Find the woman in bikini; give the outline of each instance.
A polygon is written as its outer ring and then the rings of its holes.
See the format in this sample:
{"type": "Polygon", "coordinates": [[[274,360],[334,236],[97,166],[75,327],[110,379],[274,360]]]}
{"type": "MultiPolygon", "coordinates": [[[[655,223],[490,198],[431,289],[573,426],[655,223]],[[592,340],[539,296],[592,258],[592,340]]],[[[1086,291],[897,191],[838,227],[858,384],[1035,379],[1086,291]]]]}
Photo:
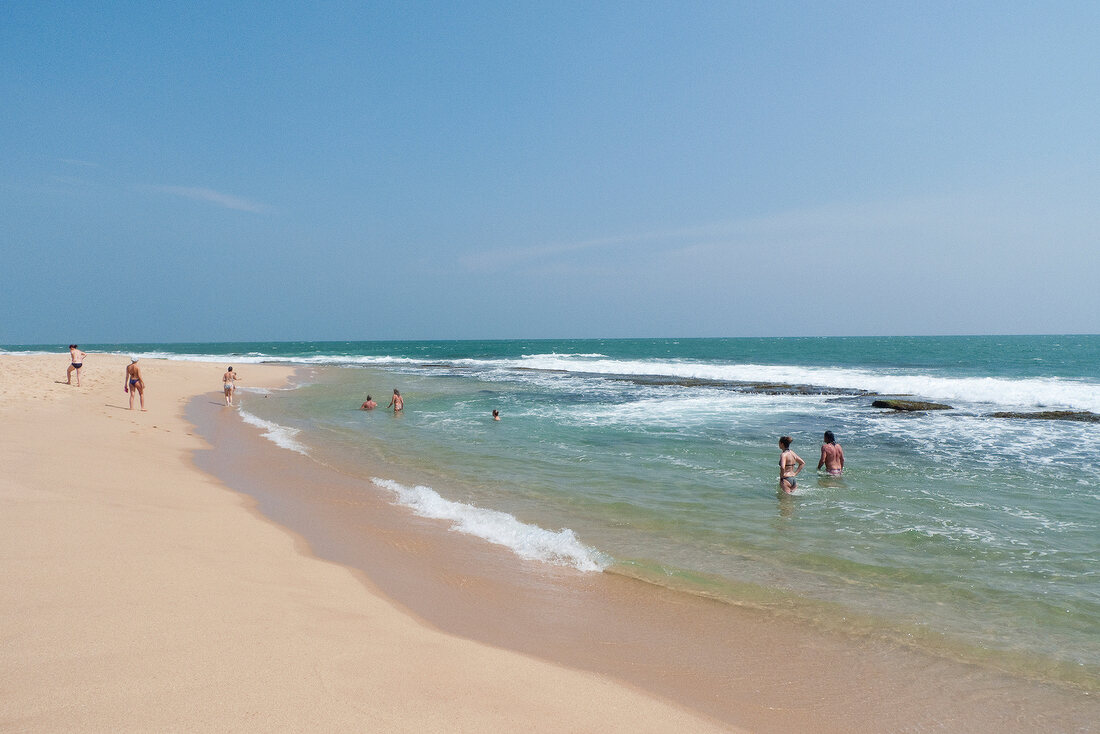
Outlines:
{"type": "Polygon", "coordinates": [[[403,399],[400,394],[399,390],[395,388],[390,403],[385,407],[390,408],[392,405],[394,414],[400,411],[403,411],[403,399]]]}
{"type": "Polygon", "coordinates": [[[145,412],[144,399],[144,384],[140,369],[137,364],[138,358],[132,357],[131,362],[126,368],[124,378],[124,391],[129,393],[129,409],[133,411],[134,405],[134,391],[139,394],[141,411],[145,412]]]}
{"type": "Polygon", "coordinates": [[[824,431],[824,441],[821,448],[821,452],[817,469],[819,470],[824,466],[829,475],[836,476],[842,475],[844,466],[844,455],[842,447],[835,440],[835,436],[832,431],[824,431]]]}
{"type": "Polygon", "coordinates": [[[232,397],[235,390],[235,381],[239,379],[239,375],[235,373],[233,367],[229,366],[223,376],[223,389],[227,406],[232,406],[232,397]]]}
{"type": "Polygon", "coordinates": [[[781,453],[779,464],[780,468],[780,486],[785,493],[792,494],[797,485],[795,477],[802,469],[806,463],[789,448],[793,440],[788,436],[783,436],[778,440],[781,453]]]}

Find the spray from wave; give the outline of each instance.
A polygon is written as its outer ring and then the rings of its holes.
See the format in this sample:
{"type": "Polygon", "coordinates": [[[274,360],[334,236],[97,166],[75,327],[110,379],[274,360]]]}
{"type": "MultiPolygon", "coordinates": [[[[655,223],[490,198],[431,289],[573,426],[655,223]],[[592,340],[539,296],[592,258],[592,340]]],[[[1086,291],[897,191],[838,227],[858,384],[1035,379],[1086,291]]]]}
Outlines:
{"type": "Polygon", "coordinates": [[[239,408],[239,413],[244,422],[259,428],[264,431],[263,436],[280,447],[308,456],[308,449],[294,438],[300,433],[299,429],[284,426],[263,419],[239,408]]]}
{"type": "Polygon", "coordinates": [[[430,488],[425,486],[407,487],[391,480],[376,478],[371,480],[376,486],[393,492],[399,503],[410,508],[419,516],[450,521],[453,530],[474,536],[495,544],[505,546],[522,558],[568,567],[587,572],[600,572],[609,565],[608,560],[599,552],[582,544],[571,529],[566,528],[555,532],[534,525],[521,522],[510,514],[447,500],[430,488]]]}

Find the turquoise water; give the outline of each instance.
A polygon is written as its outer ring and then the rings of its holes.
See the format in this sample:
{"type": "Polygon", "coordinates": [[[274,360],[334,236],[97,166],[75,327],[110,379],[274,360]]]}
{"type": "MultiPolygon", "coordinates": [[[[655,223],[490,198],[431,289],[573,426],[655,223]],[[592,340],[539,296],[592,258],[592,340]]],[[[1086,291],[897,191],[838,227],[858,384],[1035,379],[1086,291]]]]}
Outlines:
{"type": "Polygon", "coordinates": [[[264,428],[274,442],[362,477],[365,491],[389,493],[395,500],[540,563],[566,564],[588,572],[621,573],[735,603],[767,607],[812,623],[887,638],[1033,675],[1100,690],[1100,423],[994,418],[992,412],[1064,409],[1100,413],[1100,337],[1092,336],[303,343],[84,346],[92,349],[234,363],[246,382],[248,362],[283,361],[312,366],[295,390],[241,393],[245,419],[264,428]],[[794,497],[777,492],[778,436],[788,433],[807,465],[794,497]],[[953,405],[952,411],[897,415],[871,407],[872,393],[912,396],[953,405]],[[822,433],[834,430],[849,462],[842,479],[815,474],[822,433]],[[382,410],[396,386],[406,398],[406,411],[397,417],[382,410]],[[374,413],[356,410],[369,392],[381,405],[374,413]]]}

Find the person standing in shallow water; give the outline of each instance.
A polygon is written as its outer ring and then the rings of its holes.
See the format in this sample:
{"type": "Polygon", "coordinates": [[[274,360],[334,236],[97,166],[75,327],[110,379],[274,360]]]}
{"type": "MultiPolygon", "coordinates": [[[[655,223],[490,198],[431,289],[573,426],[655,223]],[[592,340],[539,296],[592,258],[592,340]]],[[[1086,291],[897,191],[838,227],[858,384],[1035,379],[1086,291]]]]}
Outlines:
{"type": "Polygon", "coordinates": [[[792,494],[798,484],[795,477],[802,469],[806,463],[790,448],[793,439],[788,436],[782,436],[779,440],[779,445],[781,452],[779,463],[780,469],[780,486],[785,493],[792,494]]]}
{"type": "Polygon", "coordinates": [[[372,410],[376,408],[377,404],[370,395],[367,395],[366,400],[361,406],[361,410],[372,410]]]}
{"type": "Polygon", "coordinates": [[[844,455],[842,447],[835,441],[835,437],[832,431],[824,431],[824,441],[821,448],[821,453],[817,469],[819,470],[824,466],[829,475],[839,476],[843,473],[844,461],[844,455]]]}
{"type": "Polygon", "coordinates": [[[403,411],[403,399],[400,394],[399,390],[395,388],[390,402],[387,406],[387,409],[392,406],[395,414],[400,411],[403,411]]]}
{"type": "Polygon", "coordinates": [[[70,344],[69,348],[70,350],[71,363],[67,370],[67,380],[66,384],[71,384],[72,374],[75,370],[77,381],[77,386],[80,387],[80,378],[83,361],[87,356],[85,352],[81,351],[76,344],[70,344]]]}

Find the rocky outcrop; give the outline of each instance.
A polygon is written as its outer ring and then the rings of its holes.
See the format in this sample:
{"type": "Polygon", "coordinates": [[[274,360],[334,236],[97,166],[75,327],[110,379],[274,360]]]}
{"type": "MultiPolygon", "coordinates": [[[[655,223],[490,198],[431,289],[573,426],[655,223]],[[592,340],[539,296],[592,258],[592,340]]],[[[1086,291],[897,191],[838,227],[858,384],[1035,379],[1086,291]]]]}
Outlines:
{"type": "Polygon", "coordinates": [[[952,406],[930,402],[892,399],[879,399],[872,402],[872,407],[878,408],[891,409],[896,411],[913,412],[917,412],[943,410],[953,410],[952,406]]]}
{"type": "Polygon", "coordinates": [[[1083,422],[1100,423],[1100,415],[1086,411],[1042,411],[1038,412],[1025,413],[1015,412],[1001,412],[993,413],[991,417],[998,418],[1011,418],[1045,420],[1059,420],[1083,422]]]}
{"type": "Polygon", "coordinates": [[[868,391],[850,388],[798,384],[738,381],[672,376],[650,375],[624,375],[593,373],[575,373],[579,376],[601,377],[607,379],[625,381],[640,385],[651,386],[709,387],[725,389],[745,393],[773,395],[852,396],[866,396],[876,394],[868,391]]]}

